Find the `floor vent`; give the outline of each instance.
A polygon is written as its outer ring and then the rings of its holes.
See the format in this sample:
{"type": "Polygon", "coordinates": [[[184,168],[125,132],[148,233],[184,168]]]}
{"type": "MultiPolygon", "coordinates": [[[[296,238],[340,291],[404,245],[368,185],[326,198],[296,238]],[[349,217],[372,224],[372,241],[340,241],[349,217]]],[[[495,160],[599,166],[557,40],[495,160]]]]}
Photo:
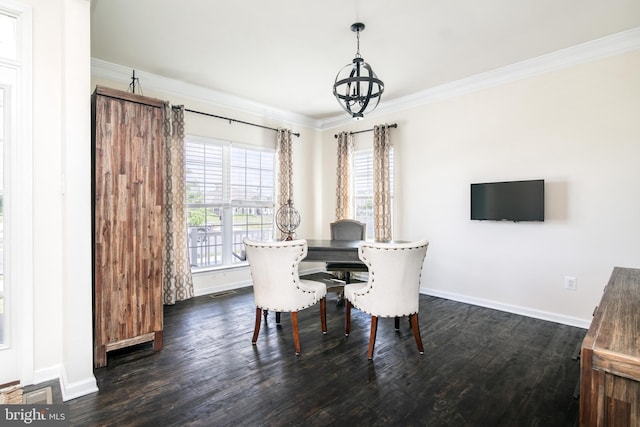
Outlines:
{"type": "Polygon", "coordinates": [[[210,295],[211,298],[218,298],[230,295],[236,294],[236,291],[232,290],[227,290],[229,291],[224,291],[216,293],[210,295]]]}
{"type": "Polygon", "coordinates": [[[47,404],[52,404],[52,392],[51,387],[47,387],[40,389],[23,394],[23,404],[32,404],[36,405],[47,404]]]}

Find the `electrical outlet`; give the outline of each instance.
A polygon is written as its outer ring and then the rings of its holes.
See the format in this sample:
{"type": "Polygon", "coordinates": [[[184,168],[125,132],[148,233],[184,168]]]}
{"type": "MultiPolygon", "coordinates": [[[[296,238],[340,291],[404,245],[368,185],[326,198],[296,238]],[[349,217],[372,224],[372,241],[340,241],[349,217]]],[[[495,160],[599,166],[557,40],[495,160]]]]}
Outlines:
{"type": "Polygon", "coordinates": [[[565,276],[564,281],[564,288],[570,290],[576,290],[577,288],[577,281],[576,277],[569,276],[565,276]]]}

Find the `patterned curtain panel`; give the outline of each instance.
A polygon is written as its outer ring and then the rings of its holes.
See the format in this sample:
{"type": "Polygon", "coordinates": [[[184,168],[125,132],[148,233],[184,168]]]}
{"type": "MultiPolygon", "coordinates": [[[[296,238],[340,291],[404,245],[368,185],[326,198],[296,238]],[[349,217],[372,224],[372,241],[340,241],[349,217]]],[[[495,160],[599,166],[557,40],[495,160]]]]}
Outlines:
{"type": "Polygon", "coordinates": [[[336,200],[336,211],[335,215],[337,220],[350,218],[350,180],[351,158],[353,150],[354,138],[352,134],[345,132],[341,132],[338,136],[337,159],[337,177],[336,200]]]}
{"type": "MultiPolygon", "coordinates": [[[[292,149],[291,130],[285,129],[278,129],[277,134],[277,150],[279,166],[278,171],[279,190],[278,195],[278,204],[276,207],[276,212],[281,207],[287,204],[290,199],[293,205],[292,160],[292,149]]],[[[281,239],[285,239],[287,235],[281,232],[281,239]]]]}
{"type": "Polygon", "coordinates": [[[165,159],[166,165],[165,188],[165,221],[163,295],[163,304],[170,304],[193,297],[194,292],[188,252],[186,221],[186,208],[184,133],[184,105],[172,109],[167,102],[165,106],[165,159]]]}
{"type": "Polygon", "coordinates": [[[390,182],[389,155],[391,145],[389,128],[385,125],[374,126],[374,156],[373,163],[374,185],[374,229],[376,241],[388,241],[392,239],[391,232],[391,205],[390,182]]]}

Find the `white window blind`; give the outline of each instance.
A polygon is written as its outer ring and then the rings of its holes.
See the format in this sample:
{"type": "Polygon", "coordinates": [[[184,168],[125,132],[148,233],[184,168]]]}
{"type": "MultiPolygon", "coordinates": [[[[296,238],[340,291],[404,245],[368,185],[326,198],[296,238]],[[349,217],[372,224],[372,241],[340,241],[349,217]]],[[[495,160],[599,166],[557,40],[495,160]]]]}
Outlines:
{"type": "MultiPolygon", "coordinates": [[[[362,150],[354,152],[353,159],[353,166],[352,171],[354,218],[366,224],[367,238],[374,239],[374,214],[373,210],[374,202],[374,183],[373,160],[373,149],[368,150],[362,150]]],[[[393,207],[394,179],[394,162],[393,149],[391,149],[389,162],[390,166],[390,182],[391,202],[393,207]]]]}
{"type": "Polygon", "coordinates": [[[202,138],[187,137],[185,141],[185,152],[187,203],[187,229],[192,270],[230,266],[243,261],[233,254],[239,254],[242,246],[242,240],[245,236],[259,240],[273,239],[274,229],[273,219],[275,191],[275,150],[236,146],[227,142],[202,138]]]}

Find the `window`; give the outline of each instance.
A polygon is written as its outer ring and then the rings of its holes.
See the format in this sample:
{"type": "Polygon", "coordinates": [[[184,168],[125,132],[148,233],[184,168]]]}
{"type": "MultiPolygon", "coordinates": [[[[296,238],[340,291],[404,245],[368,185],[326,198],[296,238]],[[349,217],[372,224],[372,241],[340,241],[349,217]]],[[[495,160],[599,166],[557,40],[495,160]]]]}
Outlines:
{"type": "MultiPolygon", "coordinates": [[[[374,228],[374,214],[373,210],[374,202],[374,185],[373,162],[373,150],[363,150],[361,151],[355,151],[353,157],[353,166],[352,170],[354,218],[366,224],[367,238],[373,239],[375,237],[374,228]]],[[[394,162],[393,149],[391,149],[389,162],[390,166],[390,186],[392,210],[393,213],[393,197],[394,189],[393,185],[394,177],[394,162]]]]}
{"type": "Polygon", "coordinates": [[[192,271],[215,267],[224,267],[236,265],[242,262],[239,255],[244,237],[260,240],[271,240],[274,235],[275,154],[274,150],[242,146],[216,140],[187,136],[185,142],[186,188],[188,248],[192,271]]]}

